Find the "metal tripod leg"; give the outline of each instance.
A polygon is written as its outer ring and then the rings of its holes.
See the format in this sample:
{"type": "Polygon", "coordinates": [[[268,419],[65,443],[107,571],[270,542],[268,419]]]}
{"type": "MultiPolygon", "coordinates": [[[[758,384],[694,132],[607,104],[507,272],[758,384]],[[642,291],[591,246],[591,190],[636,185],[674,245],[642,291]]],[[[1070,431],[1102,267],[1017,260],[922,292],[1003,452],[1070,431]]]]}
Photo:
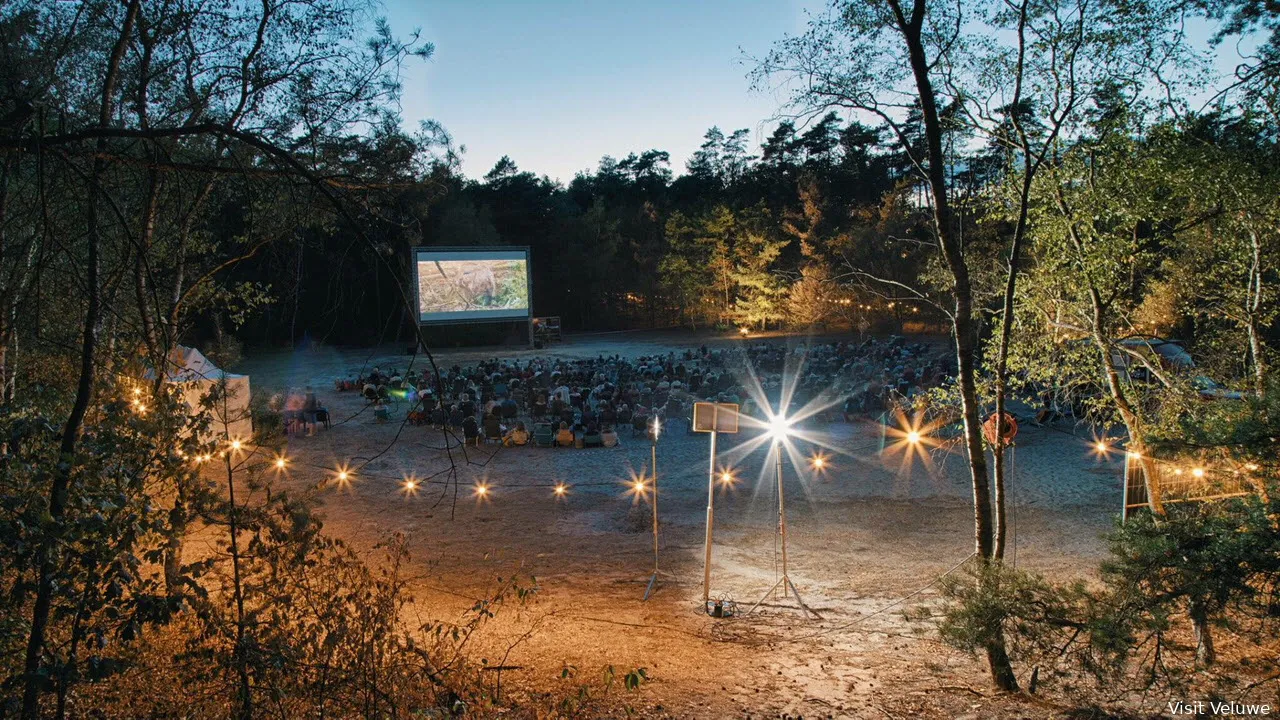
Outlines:
{"type": "Polygon", "coordinates": [[[794,584],[787,575],[784,575],[745,613],[749,615],[780,587],[782,587],[785,598],[788,587],[794,595],[797,603],[805,615],[821,620],[821,616],[805,604],[794,584]]]}

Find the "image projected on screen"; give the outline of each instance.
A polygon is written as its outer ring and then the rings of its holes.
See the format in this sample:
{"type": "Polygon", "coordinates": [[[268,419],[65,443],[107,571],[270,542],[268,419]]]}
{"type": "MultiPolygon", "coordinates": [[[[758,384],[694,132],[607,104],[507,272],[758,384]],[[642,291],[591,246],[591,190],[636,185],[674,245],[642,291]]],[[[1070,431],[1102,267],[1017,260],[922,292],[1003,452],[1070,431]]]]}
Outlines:
{"type": "Polygon", "coordinates": [[[523,250],[508,251],[418,251],[416,264],[418,287],[419,322],[452,322],[489,319],[493,320],[527,318],[530,313],[527,252],[523,250]]]}

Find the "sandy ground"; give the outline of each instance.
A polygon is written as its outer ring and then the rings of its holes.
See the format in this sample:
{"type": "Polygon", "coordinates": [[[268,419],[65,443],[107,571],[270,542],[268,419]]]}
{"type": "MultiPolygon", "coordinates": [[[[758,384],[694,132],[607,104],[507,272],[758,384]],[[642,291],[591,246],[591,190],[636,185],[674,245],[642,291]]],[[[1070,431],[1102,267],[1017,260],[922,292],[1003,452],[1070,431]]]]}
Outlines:
{"type": "MultiPolygon", "coordinates": [[[[400,347],[378,350],[319,350],[259,355],[233,369],[250,374],[255,390],[313,385],[333,413],[335,428],[290,440],[288,452],[297,461],[287,483],[304,487],[324,479],[323,468],[366,463],[349,488],[327,488],[323,512],[329,530],[366,549],[394,531],[411,536],[419,606],[442,617],[456,615],[503,577],[534,576],[540,591],[528,609],[501,612],[477,647],[490,663],[514,667],[502,677],[508,693],[555,689],[566,664],[588,679],[599,678],[604,667],[646,669],[650,682],[622,697],[644,717],[1043,717],[1054,710],[990,696],[979,662],[936,642],[928,626],[909,621],[902,611],[937,600],[933,580],[965,559],[972,550],[972,505],[962,457],[939,448],[914,456],[891,443],[882,453],[880,426],[873,422],[817,424],[809,435],[829,447],[827,469],[817,474],[804,461],[815,448],[803,442],[784,464],[790,577],[821,620],[805,618],[792,598],[770,597],[750,616],[744,612],[772,586],[779,574],[773,470],[762,448],[747,456],[732,445],[750,442],[750,432],[720,443],[720,458],[732,461],[739,482],[716,495],[712,595],[737,602],[738,617],[714,620],[701,611],[703,540],[707,499],[708,436],[690,434],[674,421],[658,445],[661,579],[654,597],[641,601],[654,564],[649,501],[627,493],[627,480],[649,468],[649,441],[624,429],[620,448],[590,450],[486,447],[451,451],[459,467],[456,504],[453,486],[429,485],[407,498],[397,478],[409,472],[422,478],[449,467],[440,432],[423,428],[376,422],[356,393],[335,393],[331,382],[377,364],[403,369],[409,360],[400,347]],[[558,500],[548,486],[560,481],[572,486],[568,496],[558,500]],[[478,482],[492,488],[484,500],[472,495],[478,482]]],[[[1085,430],[1024,427],[1017,438],[1012,517],[1016,564],[1062,578],[1087,574],[1104,551],[1102,540],[1120,504],[1121,460],[1096,457],[1085,430]]],[[[535,354],[581,357],[615,353],[632,356],[699,345],[707,339],[671,333],[586,335],[535,354]]],[[[436,361],[447,366],[486,357],[528,355],[533,351],[486,349],[441,353],[436,361]]]]}

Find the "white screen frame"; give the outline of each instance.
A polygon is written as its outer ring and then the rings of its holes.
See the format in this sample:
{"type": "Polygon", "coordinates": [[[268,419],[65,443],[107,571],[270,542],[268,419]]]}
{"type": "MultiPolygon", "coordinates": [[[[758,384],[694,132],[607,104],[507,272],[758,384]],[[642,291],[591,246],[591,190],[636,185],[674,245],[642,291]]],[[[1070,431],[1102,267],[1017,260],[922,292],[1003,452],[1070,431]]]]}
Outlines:
{"type": "Polygon", "coordinates": [[[419,325],[434,325],[494,322],[530,321],[533,316],[533,287],[530,248],[518,246],[458,247],[428,247],[412,247],[410,257],[413,283],[414,305],[418,314],[417,321],[419,325]],[[490,310],[470,310],[423,313],[419,296],[421,263],[460,261],[495,260],[517,260],[525,263],[527,299],[526,308],[490,310]]]}

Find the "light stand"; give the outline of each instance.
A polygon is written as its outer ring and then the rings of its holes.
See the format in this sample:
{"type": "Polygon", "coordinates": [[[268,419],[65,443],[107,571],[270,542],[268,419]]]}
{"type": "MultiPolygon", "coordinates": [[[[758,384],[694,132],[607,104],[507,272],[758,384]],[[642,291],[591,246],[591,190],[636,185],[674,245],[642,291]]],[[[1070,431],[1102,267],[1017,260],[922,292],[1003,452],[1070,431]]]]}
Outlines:
{"type": "Polygon", "coordinates": [[[659,576],[659,531],[658,508],[658,478],[656,462],[656,447],[661,428],[659,418],[655,415],[651,429],[651,462],[653,486],[652,513],[652,523],[654,566],[653,572],[643,597],[641,601],[646,601],[655,590],[659,576]]]}
{"type": "Polygon", "coordinates": [[[704,558],[704,591],[703,595],[704,607],[710,605],[709,590],[711,567],[714,509],[716,456],[716,446],[717,432],[713,429],[710,433],[710,460],[708,490],[708,496],[704,558]]]}
{"type": "Polygon", "coordinates": [[[776,454],[776,476],[778,500],[778,515],[777,532],[781,540],[782,574],[775,584],[746,612],[750,615],[760,604],[781,586],[784,599],[788,594],[788,587],[794,595],[797,603],[804,613],[817,619],[821,619],[820,615],[808,607],[804,602],[794,584],[789,577],[787,553],[787,535],[783,486],[782,458],[783,448],[780,440],[776,440],[774,447],[776,454]]]}

